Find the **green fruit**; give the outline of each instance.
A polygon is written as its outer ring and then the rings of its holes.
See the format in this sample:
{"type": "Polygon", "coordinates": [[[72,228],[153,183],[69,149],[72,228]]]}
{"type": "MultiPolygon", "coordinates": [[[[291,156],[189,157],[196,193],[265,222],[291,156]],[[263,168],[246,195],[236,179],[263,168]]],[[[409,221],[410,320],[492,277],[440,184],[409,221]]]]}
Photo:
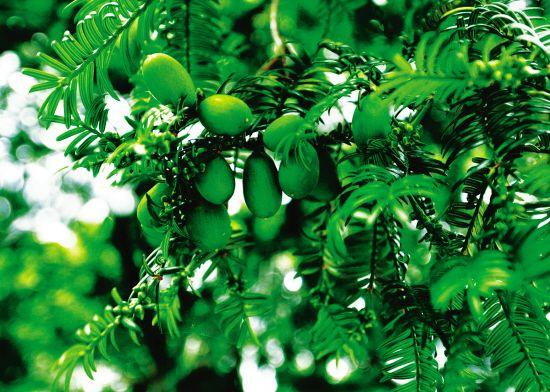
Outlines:
{"type": "Polygon", "coordinates": [[[278,118],[267,127],[263,135],[263,142],[266,148],[272,151],[276,151],[280,144],[283,140],[287,141],[297,134],[300,129],[305,124],[305,120],[301,117],[297,115],[287,115],[278,118]]]}
{"type": "Polygon", "coordinates": [[[130,75],[134,74],[137,70],[135,67],[141,52],[141,47],[138,35],[138,28],[139,26],[137,19],[132,22],[124,39],[122,35],[117,38],[109,66],[117,72],[124,73],[130,75]],[[128,59],[127,63],[124,58],[128,59]]]}
{"type": "Polygon", "coordinates": [[[195,87],[190,75],[178,61],[169,55],[162,53],[157,53],[147,56],[143,64],[142,71],[145,82],[147,86],[155,98],[163,104],[177,104],[180,98],[185,97],[184,103],[187,107],[196,103],[196,96],[195,87]]]}
{"type": "Polygon", "coordinates": [[[207,98],[200,104],[199,111],[199,117],[202,124],[208,131],[218,135],[224,135],[235,136],[240,134],[249,128],[252,122],[252,113],[248,105],[239,98],[227,95],[217,94],[207,98]]]}
{"type": "Polygon", "coordinates": [[[352,133],[356,144],[360,146],[365,146],[372,138],[384,138],[391,132],[391,117],[389,111],[389,101],[370,95],[362,99],[355,111],[352,120],[352,133]]]}
{"type": "Polygon", "coordinates": [[[159,183],[154,186],[143,196],[138,205],[137,210],[137,217],[142,226],[142,227],[153,228],[159,226],[159,222],[154,219],[150,214],[149,207],[156,211],[160,212],[160,208],[162,204],[162,197],[168,193],[169,189],[168,185],[164,183],[159,183]],[[148,207],[147,199],[147,195],[148,195],[151,200],[153,204],[148,207]]]}
{"type": "Polygon", "coordinates": [[[211,251],[225,247],[229,241],[232,233],[230,217],[225,207],[221,205],[215,205],[208,203],[203,203],[191,210],[187,217],[187,230],[191,238],[197,245],[201,249],[207,251],[211,251]]]}
{"type": "Polygon", "coordinates": [[[266,242],[275,240],[279,234],[281,230],[281,228],[285,222],[285,211],[284,207],[278,209],[276,214],[268,218],[263,218],[255,217],[252,223],[252,227],[254,235],[256,239],[262,242],[266,242]]]}
{"type": "Polygon", "coordinates": [[[119,50],[126,51],[122,44],[125,42],[127,45],[127,54],[130,55],[130,58],[136,58],[140,51],[140,44],[138,40],[138,32],[139,24],[137,19],[131,23],[127,33],[126,40],[123,40],[121,35],[117,41],[117,45],[119,50]]]}
{"type": "Polygon", "coordinates": [[[235,179],[234,174],[226,160],[222,157],[218,156],[206,163],[205,171],[197,176],[195,184],[198,191],[204,199],[214,204],[223,204],[233,195],[235,187],[235,179]]]}
{"type": "Polygon", "coordinates": [[[142,226],[142,231],[144,235],[144,237],[148,244],[155,247],[160,245],[165,236],[165,234],[161,229],[154,227],[152,227],[142,226]]]}
{"type": "Polygon", "coordinates": [[[301,157],[297,154],[292,155],[282,162],[279,169],[279,182],[283,192],[294,199],[300,199],[305,197],[312,192],[319,180],[319,159],[316,151],[311,145],[306,143],[301,148],[301,157]]]}
{"type": "Polygon", "coordinates": [[[310,194],[309,196],[318,201],[331,201],[339,195],[341,187],[338,177],[337,169],[336,165],[329,152],[325,149],[318,150],[319,164],[319,180],[316,186],[310,194]]]}
{"type": "Polygon", "coordinates": [[[282,198],[281,189],[277,177],[277,173],[275,165],[271,158],[263,152],[255,152],[246,159],[243,174],[243,191],[246,204],[249,210],[256,216],[260,218],[267,218],[272,216],[280,209],[282,198]]]}

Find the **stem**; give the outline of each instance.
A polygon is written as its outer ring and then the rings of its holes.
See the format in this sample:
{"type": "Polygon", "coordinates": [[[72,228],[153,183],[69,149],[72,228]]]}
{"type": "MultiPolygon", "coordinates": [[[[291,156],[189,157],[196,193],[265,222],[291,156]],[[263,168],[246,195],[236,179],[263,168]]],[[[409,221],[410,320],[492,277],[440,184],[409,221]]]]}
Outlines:
{"type": "Polygon", "coordinates": [[[461,254],[462,252],[464,255],[467,250],[469,245],[469,241],[473,233],[473,232],[481,206],[483,202],[483,198],[485,193],[486,193],[489,182],[487,181],[486,185],[483,189],[483,190],[480,194],[479,198],[472,216],[472,219],[469,225],[468,230],[465,236],[464,243],[464,244],[461,250],[461,254]]]}
{"type": "Polygon", "coordinates": [[[239,147],[236,147],[234,151],[234,156],[233,154],[234,159],[233,166],[233,171],[236,173],[238,165],[239,151],[239,147]]]}
{"type": "Polygon", "coordinates": [[[274,52],[275,56],[283,55],[285,51],[284,46],[284,42],[282,37],[279,32],[277,18],[278,14],[279,2],[281,0],[272,0],[270,8],[269,16],[270,24],[270,30],[274,45],[274,52]]]}
{"type": "Polygon", "coordinates": [[[368,290],[371,291],[373,290],[375,282],[375,266],[376,258],[377,236],[377,221],[378,223],[377,219],[374,223],[373,230],[372,243],[372,247],[370,265],[370,276],[368,290]]]}
{"type": "Polygon", "coordinates": [[[270,7],[269,14],[269,22],[270,30],[274,46],[273,50],[274,54],[268,61],[261,66],[256,74],[259,75],[275,67],[280,61],[284,66],[286,49],[285,46],[284,41],[279,31],[278,27],[277,16],[278,16],[279,0],[272,0],[270,7]]]}
{"type": "Polygon", "coordinates": [[[466,12],[470,11],[470,12],[475,10],[475,7],[471,6],[463,6],[465,7],[461,7],[455,8],[447,12],[441,17],[440,22],[446,18],[460,12],[466,12]]]}
{"type": "Polygon", "coordinates": [[[412,323],[411,328],[411,330],[413,342],[413,348],[415,356],[415,376],[416,392],[420,392],[421,388],[420,387],[420,379],[421,373],[420,362],[421,358],[420,353],[418,347],[418,343],[416,333],[416,329],[412,323]]]}
{"type": "Polygon", "coordinates": [[[416,213],[418,219],[429,234],[439,239],[438,234],[442,234],[433,228],[436,224],[432,218],[425,213],[416,197],[412,196],[408,198],[410,202],[414,212],[416,213]]]}
{"type": "Polygon", "coordinates": [[[328,8],[327,20],[326,20],[322,36],[322,38],[326,38],[328,35],[330,31],[330,27],[332,22],[332,15],[334,11],[333,2],[332,0],[328,0],[327,8],[328,8]]]}
{"type": "Polygon", "coordinates": [[[393,219],[388,220],[382,213],[381,216],[384,231],[386,235],[388,243],[391,253],[391,258],[393,262],[395,270],[396,276],[396,280],[403,281],[405,277],[404,275],[402,276],[401,270],[398,259],[399,249],[397,245],[394,241],[392,234],[389,229],[389,225],[394,223],[393,219]]]}
{"type": "Polygon", "coordinates": [[[428,101],[422,108],[415,116],[411,124],[414,127],[418,126],[423,118],[431,107],[433,102],[433,98],[430,98],[428,101]]]}
{"type": "Polygon", "coordinates": [[[250,321],[250,317],[246,316],[245,317],[245,322],[249,333],[253,341],[260,350],[262,349],[262,346],[259,340],[252,327],[252,325],[250,321]]]}

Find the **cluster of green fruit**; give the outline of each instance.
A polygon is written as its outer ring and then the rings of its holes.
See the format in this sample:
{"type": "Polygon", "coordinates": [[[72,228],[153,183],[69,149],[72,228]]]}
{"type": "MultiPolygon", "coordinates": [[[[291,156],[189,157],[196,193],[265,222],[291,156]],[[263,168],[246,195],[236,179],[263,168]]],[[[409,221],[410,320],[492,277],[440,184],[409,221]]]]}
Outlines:
{"type": "MultiPolygon", "coordinates": [[[[315,148],[303,135],[308,127],[305,120],[298,115],[290,114],[275,119],[262,133],[258,140],[263,141],[247,158],[243,170],[243,195],[248,208],[257,218],[269,218],[276,214],[281,205],[283,192],[294,199],[307,198],[318,201],[327,202],[337,197],[341,187],[338,177],[336,165],[328,149],[323,147],[315,148]],[[271,156],[265,152],[264,148],[277,155],[284,146],[285,152],[278,171],[271,156]]],[[[203,250],[210,251],[226,247],[231,235],[231,222],[225,206],[235,191],[235,173],[222,155],[214,155],[203,165],[203,170],[195,176],[194,187],[200,198],[186,214],[186,229],[191,239],[203,250]]],[[[145,82],[153,96],[161,103],[176,105],[182,101],[185,106],[197,105],[196,90],[190,75],[178,61],[168,55],[159,53],[148,56],[144,62],[142,71],[145,82]]],[[[216,94],[202,100],[198,106],[198,117],[205,129],[212,134],[222,136],[239,136],[251,127],[253,118],[252,111],[246,103],[237,97],[221,94],[216,94]]],[[[374,113],[372,107],[379,111],[379,102],[374,103],[363,100],[354,114],[352,131],[358,145],[364,145],[370,138],[386,135],[390,125],[388,110],[374,113]],[[378,124],[372,124],[373,117],[381,119],[378,124]]],[[[152,215],[150,211],[161,210],[163,198],[169,191],[167,184],[158,184],[145,195],[138,207],[138,218],[147,237],[154,243],[162,239],[162,231],[157,220],[152,215]]]]}

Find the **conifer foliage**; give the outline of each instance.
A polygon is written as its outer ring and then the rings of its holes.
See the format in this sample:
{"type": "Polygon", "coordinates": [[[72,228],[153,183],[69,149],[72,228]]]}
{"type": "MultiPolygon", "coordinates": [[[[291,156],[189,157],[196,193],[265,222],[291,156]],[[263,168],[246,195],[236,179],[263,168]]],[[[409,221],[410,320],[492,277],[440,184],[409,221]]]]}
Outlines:
{"type": "Polygon", "coordinates": [[[316,360],[346,357],[356,369],[367,369],[379,385],[402,391],[459,391],[488,390],[545,391],[550,390],[549,291],[550,264],[548,154],[550,146],[549,33],[541,8],[518,9],[505,2],[471,1],[419,1],[402,32],[402,48],[390,58],[370,52],[365,38],[344,43],[330,39],[334,20],[345,18],[357,30],[353,36],[363,34],[360,8],[373,6],[368,1],[308,1],[322,11],[317,46],[311,51],[277,25],[279,1],[266,2],[273,41],[270,58],[232,30],[251,22],[243,17],[233,26],[217,0],[74,0],[68,7],[75,17],[74,29],[52,44],[53,53],[40,55],[44,68],[24,71],[38,80],[32,91],[48,92],[39,114],[43,124],[62,123],[68,129],[57,138],[70,141],[65,152],[74,158],[74,166],[94,171],[109,170],[118,183],[133,183],[147,189],[136,211],[143,237],[154,250],[143,258],[143,266],[130,295],[124,298],[113,288],[113,303],[77,332],[78,343],[68,349],[59,360],[56,385],[64,381],[68,390],[73,370],[79,365],[93,378],[97,357],[117,348],[117,337],[123,330],[139,345],[144,323],[152,322],[168,334],[177,336],[186,311],[179,300],[187,290],[210,301],[214,310],[211,317],[239,348],[245,344],[266,345],[263,336],[254,329],[250,318],[262,318],[268,328],[276,328],[278,293],[266,292],[257,284],[261,271],[246,270],[250,254],[268,259],[279,252],[292,252],[305,287],[300,291],[301,301],[313,310],[305,325],[316,360]],[[108,129],[109,97],[128,100],[132,106],[127,133],[119,134],[108,129]],[[195,292],[189,280],[207,261],[218,276],[216,294],[195,292]],[[119,93],[111,83],[110,66],[116,56],[124,65],[133,91],[119,93]],[[244,220],[228,213],[227,202],[241,186],[247,208],[244,220]],[[268,247],[247,224],[252,217],[276,233],[268,247]],[[281,218],[290,229],[276,238],[281,218]],[[353,108],[353,116],[341,116],[345,106],[353,108]],[[290,214],[291,205],[300,211],[299,217],[290,214]],[[292,202],[283,207],[283,192],[292,202]]]}

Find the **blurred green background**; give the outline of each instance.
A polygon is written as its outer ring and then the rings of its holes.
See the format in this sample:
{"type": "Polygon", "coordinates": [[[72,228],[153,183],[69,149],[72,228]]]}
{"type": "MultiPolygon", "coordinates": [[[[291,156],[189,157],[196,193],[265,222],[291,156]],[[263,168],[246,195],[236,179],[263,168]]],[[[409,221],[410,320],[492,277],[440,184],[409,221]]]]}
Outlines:
{"type": "MultiPolygon", "coordinates": [[[[85,170],[69,171],[70,159],[63,155],[63,145],[55,141],[59,128],[43,129],[37,121],[37,108],[43,96],[26,94],[33,81],[21,73],[22,66],[37,66],[36,53],[49,50],[49,41],[60,37],[66,28],[72,28],[73,15],[63,9],[67,2],[54,0],[19,0],[0,2],[0,185],[0,391],[41,391],[50,388],[55,361],[74,340],[74,332],[110,302],[110,290],[114,285],[126,296],[137,280],[142,255],[151,249],[141,237],[133,213],[136,203],[135,190],[128,187],[112,187],[103,174],[95,178],[85,170]]],[[[232,206],[236,220],[251,226],[259,246],[247,262],[248,273],[262,276],[258,283],[278,299],[268,332],[261,318],[252,319],[252,326],[265,343],[261,350],[247,345],[239,353],[221,331],[210,304],[188,292],[182,299],[181,337],[171,339],[158,328],[145,323],[143,345],[138,347],[120,335],[121,353],[111,350],[113,360],[109,363],[101,362],[94,380],[89,380],[81,369],[74,374],[73,390],[99,391],[120,390],[258,391],[389,390],[391,385],[378,385],[375,379],[377,364],[368,369],[355,369],[348,360],[331,358],[315,363],[305,327],[311,320],[312,309],[301,302],[299,291],[307,289],[302,279],[295,277],[295,261],[290,254],[273,254],[271,243],[282,230],[282,241],[295,234],[280,215],[267,223],[239,214],[238,204],[232,206]]],[[[282,35],[301,43],[304,50],[312,52],[321,38],[329,37],[388,59],[415,36],[415,30],[425,22],[427,8],[442,2],[434,0],[356,0],[340,1],[318,0],[281,0],[279,22],[282,35]]],[[[262,0],[221,0],[230,47],[223,50],[240,49],[239,61],[230,56],[219,64],[232,73],[243,74],[257,68],[271,55],[271,41],[267,1],[262,0]]],[[[207,297],[216,292],[216,275],[202,276],[208,268],[203,268],[191,283],[207,297]]],[[[123,74],[115,68],[112,72],[116,87],[123,91],[129,86],[123,74]]],[[[409,270],[416,275],[410,278],[422,280],[423,263],[409,270]]],[[[415,238],[410,238],[411,252],[428,253],[424,248],[415,249],[415,238]]],[[[295,216],[302,214],[292,202],[286,208],[295,216]]],[[[456,164],[455,170],[464,170],[465,159],[456,164]]],[[[122,101],[119,111],[129,110],[122,101]]]]}

